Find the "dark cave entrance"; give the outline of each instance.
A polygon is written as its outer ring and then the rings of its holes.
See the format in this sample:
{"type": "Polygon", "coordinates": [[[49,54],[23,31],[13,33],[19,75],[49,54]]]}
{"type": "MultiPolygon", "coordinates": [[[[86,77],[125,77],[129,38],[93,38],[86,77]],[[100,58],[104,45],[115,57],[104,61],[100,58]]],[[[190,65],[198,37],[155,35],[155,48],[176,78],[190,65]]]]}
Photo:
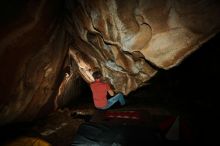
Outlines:
{"type": "Polygon", "coordinates": [[[220,48],[219,42],[220,38],[219,34],[218,34],[208,42],[201,46],[201,48],[189,56],[179,65],[169,70],[160,70],[156,76],[155,76],[149,81],[150,85],[141,88],[131,93],[129,96],[133,96],[139,98],[137,99],[144,100],[140,97],[145,94],[146,98],[146,103],[151,104],[163,103],[165,105],[170,103],[170,104],[179,108],[183,106],[193,106],[193,104],[202,106],[213,107],[218,107],[217,102],[219,95],[218,87],[219,79],[220,69],[219,65],[220,63],[218,55],[220,52],[219,48],[220,48]],[[183,103],[186,104],[188,105],[183,105],[183,103]]]}

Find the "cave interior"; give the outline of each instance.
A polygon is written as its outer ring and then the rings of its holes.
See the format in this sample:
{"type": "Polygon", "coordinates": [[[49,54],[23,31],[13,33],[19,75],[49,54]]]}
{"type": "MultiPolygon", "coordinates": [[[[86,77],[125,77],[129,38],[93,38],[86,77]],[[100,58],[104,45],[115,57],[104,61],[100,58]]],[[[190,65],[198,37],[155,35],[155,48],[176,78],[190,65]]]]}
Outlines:
{"type": "MultiPolygon", "coordinates": [[[[17,120],[1,125],[0,144],[7,146],[14,145],[33,145],[37,142],[41,145],[66,146],[72,144],[80,125],[91,122],[92,118],[96,123],[103,122],[104,124],[109,123],[113,125],[117,123],[134,126],[132,130],[139,136],[131,135],[134,141],[130,140],[132,145],[143,143],[148,143],[144,136],[151,136],[146,129],[142,130],[134,128],[151,128],[166,121],[169,117],[181,119],[183,124],[182,131],[187,131],[183,136],[182,143],[176,141],[168,142],[167,145],[178,144],[196,144],[219,145],[218,137],[219,137],[218,131],[220,130],[219,121],[219,84],[219,76],[220,72],[218,55],[220,54],[220,36],[218,32],[214,37],[201,45],[198,49],[188,56],[176,66],[169,69],[164,69],[158,68],[158,72],[150,79],[147,82],[147,84],[140,87],[126,95],[125,94],[126,104],[123,108],[119,104],[115,104],[108,112],[134,111],[142,115],[143,121],[127,120],[117,118],[104,121],[99,119],[103,113],[96,109],[93,104],[91,91],[87,82],[83,77],[77,75],[77,80],[78,86],[72,86],[68,87],[67,91],[62,98],[67,101],[61,110],[51,111],[51,102],[45,104],[36,117],[29,120],[17,120]],[[76,97],[72,98],[71,88],[79,89],[76,97]],[[33,137],[37,139],[29,139],[26,137],[33,137]],[[44,140],[44,144],[39,141],[44,140]]],[[[12,13],[5,12],[2,19],[6,21],[0,25],[4,26],[9,25],[6,29],[15,27],[14,24],[8,24],[12,17],[17,17],[13,12],[20,11],[22,4],[13,1],[14,5],[10,6],[5,2],[6,9],[13,9],[12,13]]],[[[10,71],[13,71],[13,68],[7,68],[10,62],[5,65],[1,62],[2,69],[10,71]]],[[[63,79],[58,79],[56,84],[60,84],[63,79]]],[[[1,99],[2,104],[7,104],[6,100],[1,99]]],[[[9,58],[14,62],[18,58],[9,58]]],[[[39,42],[49,41],[39,39],[39,42]]],[[[0,33],[5,33],[3,28],[0,33]]],[[[2,95],[7,95],[4,90],[2,95]]],[[[23,0],[23,4],[27,1],[23,0]]],[[[2,60],[5,61],[4,57],[2,60]]]]}
{"type": "MultiPolygon", "coordinates": [[[[219,69],[219,60],[218,56],[219,52],[219,34],[205,44],[197,51],[188,57],[178,66],[169,70],[160,70],[158,74],[150,80],[150,84],[142,87],[126,96],[128,102],[127,108],[136,109],[138,110],[141,107],[161,109],[159,112],[163,113],[163,110],[168,111],[168,113],[174,116],[179,116],[184,118],[188,121],[197,143],[204,143],[216,145],[218,141],[219,119],[219,106],[217,101],[219,100],[219,86],[218,88],[220,70],[219,69]]],[[[49,125],[52,127],[55,126],[68,119],[66,114],[62,112],[57,114],[44,117],[35,121],[29,122],[14,123],[1,127],[1,138],[3,138],[1,142],[12,141],[20,136],[33,136],[42,137],[39,133],[40,126],[45,127],[49,125]],[[58,118],[62,118],[64,120],[52,121],[58,118]],[[37,130],[32,128],[34,127],[39,129],[37,130]]],[[[77,98],[67,106],[73,110],[83,111],[92,105],[91,92],[87,84],[83,83],[85,91],[82,96],[86,98],[77,98]]],[[[60,134],[53,135],[49,137],[43,137],[45,140],[54,145],[70,144],[72,142],[74,134],[72,133],[75,129],[75,133],[79,124],[75,124],[77,125],[73,131],[64,130],[64,131],[60,131],[60,134]],[[65,134],[61,133],[65,132],[65,134]]],[[[77,123],[81,123],[85,122],[83,118],[70,122],[77,123]]],[[[116,110],[121,110],[120,106],[116,105],[112,108],[116,110]]]]}

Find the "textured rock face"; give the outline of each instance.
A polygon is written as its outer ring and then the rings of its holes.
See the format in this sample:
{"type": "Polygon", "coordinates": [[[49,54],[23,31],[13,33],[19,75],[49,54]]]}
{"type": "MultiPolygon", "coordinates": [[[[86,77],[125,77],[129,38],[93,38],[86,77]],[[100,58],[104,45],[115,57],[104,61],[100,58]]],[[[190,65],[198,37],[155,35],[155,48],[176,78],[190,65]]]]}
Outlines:
{"type": "MultiPolygon", "coordinates": [[[[1,91],[0,96],[0,123],[2,124],[18,120],[30,120],[34,118],[38,115],[44,113],[45,109],[52,109],[53,101],[58,98],[59,94],[65,91],[65,81],[59,79],[65,66],[68,65],[68,56],[72,57],[74,61],[72,66],[71,83],[67,83],[67,88],[73,87],[74,89],[79,88],[78,84],[79,75],[88,82],[94,81],[91,74],[95,69],[100,69],[105,77],[113,86],[116,92],[122,92],[126,95],[144,84],[155,75],[159,68],[168,69],[180,63],[184,58],[195,50],[202,44],[218,32],[220,27],[220,22],[218,18],[220,13],[219,9],[220,3],[216,0],[195,0],[191,1],[159,0],[155,1],[145,0],[97,0],[93,1],[87,0],[67,0],[65,2],[61,0],[46,1],[25,0],[19,2],[13,1],[1,1],[1,20],[2,18],[0,33],[0,65],[1,69],[0,74],[0,87],[1,91]]],[[[74,90],[73,97],[77,94],[74,90]]]]}
{"type": "Polygon", "coordinates": [[[57,0],[53,1],[33,1],[21,1],[21,3],[17,3],[13,1],[2,2],[1,7],[3,17],[1,17],[3,23],[1,24],[0,47],[0,65],[1,69],[0,74],[0,86],[1,90],[0,97],[0,123],[7,123],[14,120],[30,120],[40,113],[42,107],[45,106],[52,97],[56,89],[56,85],[57,79],[65,59],[67,48],[64,28],[63,27],[61,22],[62,14],[60,14],[60,1],[57,0]]]}
{"type": "Polygon", "coordinates": [[[141,86],[155,74],[159,68],[168,69],[178,64],[188,55],[199,47],[203,43],[219,31],[220,21],[217,19],[220,13],[218,1],[199,0],[189,1],[183,1],[161,0],[154,1],[148,0],[130,0],[126,1],[114,0],[109,0],[105,1],[101,0],[94,1],[82,0],[75,1],[67,0],[68,16],[68,31],[73,37],[72,46],[70,50],[71,55],[77,60],[74,54],[82,54],[81,61],[88,65],[81,65],[80,68],[85,68],[81,72],[88,82],[92,81],[91,74],[88,69],[99,68],[101,69],[105,77],[107,77],[115,88],[116,91],[122,91],[125,95],[141,86]],[[89,58],[87,60],[82,58],[89,58]],[[84,70],[87,70],[86,74],[84,70]]]}

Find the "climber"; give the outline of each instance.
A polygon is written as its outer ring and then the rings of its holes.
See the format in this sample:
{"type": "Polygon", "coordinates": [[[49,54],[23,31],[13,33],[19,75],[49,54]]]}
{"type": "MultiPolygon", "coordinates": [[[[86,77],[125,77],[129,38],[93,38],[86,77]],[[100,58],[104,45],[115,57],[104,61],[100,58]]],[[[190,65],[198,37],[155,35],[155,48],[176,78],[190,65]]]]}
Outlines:
{"type": "Polygon", "coordinates": [[[91,75],[94,77],[95,81],[90,84],[90,87],[92,91],[93,98],[94,104],[97,109],[101,109],[104,110],[108,109],[118,101],[119,101],[121,105],[125,105],[125,101],[124,97],[122,93],[119,93],[114,96],[114,91],[113,91],[108,83],[103,82],[102,77],[102,73],[100,71],[96,71],[91,75]],[[113,97],[107,99],[108,94],[113,97]]]}

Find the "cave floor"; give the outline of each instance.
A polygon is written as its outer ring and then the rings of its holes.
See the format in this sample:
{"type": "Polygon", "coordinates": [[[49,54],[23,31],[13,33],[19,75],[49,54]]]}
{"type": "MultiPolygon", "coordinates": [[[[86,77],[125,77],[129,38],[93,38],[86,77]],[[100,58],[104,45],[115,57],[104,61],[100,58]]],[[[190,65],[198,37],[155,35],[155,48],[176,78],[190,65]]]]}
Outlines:
{"type": "MultiPolygon", "coordinates": [[[[81,124],[87,122],[89,118],[93,117],[92,120],[96,122],[103,121],[96,117],[98,112],[94,107],[92,103],[87,103],[83,104],[81,102],[78,106],[74,106],[74,108],[61,110],[56,111],[47,116],[46,118],[40,119],[31,124],[27,125],[19,126],[18,131],[22,132],[14,132],[18,129],[12,127],[14,135],[7,139],[5,146],[18,145],[28,145],[26,146],[32,145],[40,140],[43,140],[54,146],[66,146],[71,145],[78,129],[81,124]],[[80,114],[82,118],[74,116],[74,112],[80,114]],[[34,140],[27,139],[27,137],[37,138],[34,140]],[[26,140],[20,140],[25,138],[26,140]]],[[[197,142],[205,143],[213,145],[216,145],[217,139],[218,137],[215,133],[219,127],[215,109],[208,107],[206,103],[196,107],[195,105],[192,106],[188,105],[182,106],[178,105],[173,106],[172,102],[169,104],[163,104],[163,106],[159,104],[154,104],[149,101],[148,100],[148,104],[141,102],[132,102],[133,99],[129,99],[127,104],[121,108],[118,104],[108,111],[141,111],[142,115],[144,119],[141,124],[149,125],[151,127],[158,125],[164,121],[165,121],[166,117],[180,117],[186,121],[187,127],[190,131],[190,136],[197,142]]],[[[178,102],[182,105],[185,103],[178,102]]]]}
{"type": "MultiPolygon", "coordinates": [[[[39,140],[43,140],[54,146],[68,146],[72,143],[77,130],[82,123],[88,122],[88,119],[85,117],[91,116],[95,117],[95,116],[98,111],[94,108],[93,104],[86,103],[88,104],[80,104],[80,106],[69,109],[59,110],[52,113],[45,118],[37,120],[33,123],[25,125],[25,123],[20,126],[16,125],[12,130],[7,132],[14,132],[14,135],[8,138],[7,142],[4,144],[5,146],[20,145],[26,145],[28,146],[38,142],[39,140]],[[80,118],[74,118],[73,113],[78,113],[83,116],[80,118]],[[29,138],[35,138],[35,141],[32,139],[29,138]],[[16,133],[14,130],[18,130],[16,133]],[[72,112],[72,116],[71,115],[72,112]]],[[[137,106],[127,105],[123,107],[117,105],[108,111],[143,111],[145,119],[149,125],[152,120],[152,114],[157,116],[162,115],[172,115],[169,111],[162,109],[154,107],[147,107],[139,105],[137,106]]],[[[96,115],[94,122],[99,122],[101,121],[96,115]]],[[[155,123],[155,118],[154,121],[155,123]]]]}

